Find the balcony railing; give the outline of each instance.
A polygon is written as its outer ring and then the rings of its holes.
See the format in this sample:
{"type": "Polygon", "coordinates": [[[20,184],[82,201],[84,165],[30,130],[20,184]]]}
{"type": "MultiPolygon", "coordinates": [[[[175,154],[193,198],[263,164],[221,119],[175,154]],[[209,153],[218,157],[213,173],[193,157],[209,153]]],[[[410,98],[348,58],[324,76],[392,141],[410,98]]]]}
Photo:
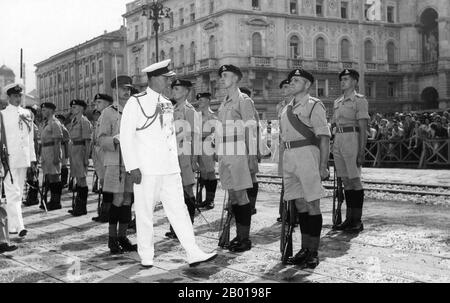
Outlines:
{"type": "Polygon", "coordinates": [[[252,56],[254,57],[250,57],[250,64],[251,66],[262,67],[271,67],[272,65],[272,57],[258,57],[252,56]]]}
{"type": "Polygon", "coordinates": [[[303,68],[303,60],[301,59],[289,59],[289,68],[293,69],[302,68],[303,68]]]}
{"type": "Polygon", "coordinates": [[[399,65],[397,64],[388,64],[388,70],[391,72],[397,72],[399,69],[399,65]]]}
{"type": "Polygon", "coordinates": [[[187,73],[191,73],[195,72],[196,66],[195,64],[190,64],[192,65],[188,65],[187,68],[187,73]]]}
{"type": "Polygon", "coordinates": [[[366,68],[368,71],[373,70],[371,71],[377,70],[377,64],[375,63],[366,63],[366,68]]]}
{"type": "Polygon", "coordinates": [[[329,68],[329,62],[327,61],[317,61],[317,69],[320,70],[328,70],[329,68]]]}
{"type": "Polygon", "coordinates": [[[342,62],[342,69],[352,69],[353,67],[353,62],[342,62]]]}
{"type": "Polygon", "coordinates": [[[217,68],[217,59],[213,59],[209,58],[208,59],[204,59],[200,60],[200,70],[210,69],[214,69],[217,68]]]}
{"type": "Polygon", "coordinates": [[[175,70],[177,74],[184,74],[184,68],[182,65],[181,67],[177,67],[175,70]]]}
{"type": "Polygon", "coordinates": [[[438,70],[438,62],[430,62],[426,63],[423,63],[422,66],[422,71],[425,72],[434,72],[438,70]]]}

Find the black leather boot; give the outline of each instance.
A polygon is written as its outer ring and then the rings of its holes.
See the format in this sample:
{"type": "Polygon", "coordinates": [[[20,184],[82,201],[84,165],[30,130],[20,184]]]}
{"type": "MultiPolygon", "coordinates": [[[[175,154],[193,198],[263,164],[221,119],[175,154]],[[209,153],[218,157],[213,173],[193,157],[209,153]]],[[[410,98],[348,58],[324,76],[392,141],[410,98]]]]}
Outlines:
{"type": "Polygon", "coordinates": [[[62,187],[64,188],[68,186],[68,175],[69,171],[67,167],[65,166],[64,165],[61,169],[61,179],[62,187]]]}
{"type": "Polygon", "coordinates": [[[122,254],[123,252],[122,248],[121,247],[117,238],[115,237],[111,237],[110,235],[108,242],[108,248],[110,249],[110,253],[114,255],[118,254],[122,254]]]}
{"type": "Polygon", "coordinates": [[[350,190],[346,191],[345,190],[346,210],[346,217],[345,221],[338,225],[333,228],[334,230],[343,231],[350,227],[352,224],[352,212],[354,195],[354,191],[350,190]]]}
{"type": "Polygon", "coordinates": [[[56,182],[58,183],[50,183],[50,187],[51,197],[50,203],[46,206],[49,211],[61,209],[62,208],[61,203],[61,197],[62,187],[61,182],[56,182]]]}

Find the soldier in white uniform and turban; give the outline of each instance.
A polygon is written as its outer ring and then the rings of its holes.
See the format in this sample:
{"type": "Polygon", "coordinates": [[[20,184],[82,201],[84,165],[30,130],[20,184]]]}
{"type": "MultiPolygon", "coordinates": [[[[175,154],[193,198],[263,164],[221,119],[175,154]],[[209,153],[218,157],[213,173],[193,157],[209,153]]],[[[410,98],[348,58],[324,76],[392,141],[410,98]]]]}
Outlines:
{"type": "Polygon", "coordinates": [[[181,244],[186,251],[188,264],[193,267],[216,258],[217,253],[204,253],[197,244],[195,238],[192,223],[185,203],[178,159],[177,143],[174,122],[174,108],[170,100],[163,95],[169,84],[170,77],[176,75],[168,69],[171,59],[154,64],[143,70],[148,76],[148,88],[143,92],[130,98],[124,108],[120,128],[120,135],[121,149],[126,170],[130,173],[134,186],[138,253],[141,259],[141,265],[148,268],[153,266],[154,253],[153,228],[153,213],[156,201],[162,201],[167,216],[181,244]]]}
{"type": "Polygon", "coordinates": [[[2,112],[6,136],[6,144],[9,155],[8,159],[11,176],[5,176],[4,182],[6,199],[7,199],[6,210],[8,215],[9,233],[18,233],[20,237],[24,237],[28,233],[24,225],[21,206],[27,168],[36,165],[36,156],[34,146],[34,135],[32,113],[21,106],[23,88],[17,84],[12,84],[5,87],[5,90],[8,97],[9,104],[2,112]]]}

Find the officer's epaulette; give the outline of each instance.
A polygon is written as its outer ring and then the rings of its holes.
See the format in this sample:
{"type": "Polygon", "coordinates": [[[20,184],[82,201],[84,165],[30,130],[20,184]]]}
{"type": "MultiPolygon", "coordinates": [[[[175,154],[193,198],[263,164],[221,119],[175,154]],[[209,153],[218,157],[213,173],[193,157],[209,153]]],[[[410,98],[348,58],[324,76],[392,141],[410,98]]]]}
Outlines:
{"type": "Polygon", "coordinates": [[[146,93],[148,92],[144,91],[143,92],[133,95],[133,97],[140,98],[138,97],[142,97],[148,94],[146,93]]]}
{"type": "Polygon", "coordinates": [[[188,102],[186,102],[185,105],[187,107],[195,110],[194,106],[190,103],[188,102]]]}

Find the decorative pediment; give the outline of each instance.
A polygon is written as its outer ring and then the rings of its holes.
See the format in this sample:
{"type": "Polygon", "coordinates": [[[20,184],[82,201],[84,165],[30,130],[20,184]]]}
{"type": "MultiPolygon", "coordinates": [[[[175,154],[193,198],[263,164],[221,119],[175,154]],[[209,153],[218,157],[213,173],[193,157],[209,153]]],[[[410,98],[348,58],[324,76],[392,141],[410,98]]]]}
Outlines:
{"type": "Polygon", "coordinates": [[[248,26],[249,25],[254,26],[266,27],[269,26],[269,23],[266,21],[262,19],[258,18],[254,18],[247,21],[248,26]]]}
{"type": "Polygon", "coordinates": [[[209,30],[214,29],[214,28],[219,26],[219,24],[218,23],[213,21],[210,21],[206,23],[203,27],[204,30],[209,30]]]}

